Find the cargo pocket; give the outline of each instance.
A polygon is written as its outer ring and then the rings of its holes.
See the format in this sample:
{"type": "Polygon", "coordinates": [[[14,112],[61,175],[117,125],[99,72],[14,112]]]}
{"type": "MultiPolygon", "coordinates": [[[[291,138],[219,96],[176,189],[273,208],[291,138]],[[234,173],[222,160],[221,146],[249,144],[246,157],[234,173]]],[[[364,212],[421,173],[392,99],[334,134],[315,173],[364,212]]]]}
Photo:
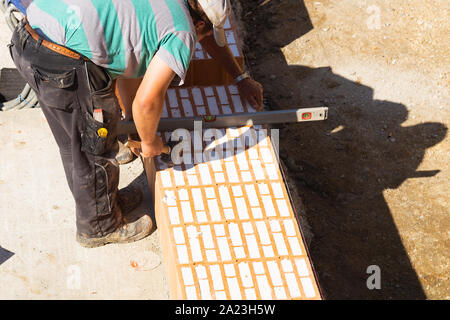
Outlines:
{"type": "Polygon", "coordinates": [[[105,159],[95,159],[95,193],[97,212],[97,216],[103,216],[107,215],[112,214],[115,209],[115,203],[116,199],[114,198],[116,195],[115,191],[118,185],[119,172],[119,168],[111,162],[105,159]]]}
{"type": "Polygon", "coordinates": [[[108,77],[103,89],[97,90],[91,92],[92,110],[101,109],[103,117],[103,123],[96,121],[89,110],[84,110],[84,120],[81,138],[81,149],[82,151],[96,155],[101,155],[112,149],[117,142],[117,128],[121,115],[121,110],[116,96],[114,91],[113,80],[105,73],[108,77]],[[100,129],[104,135],[99,134],[100,129]]]}
{"type": "Polygon", "coordinates": [[[92,117],[93,116],[86,112],[84,114],[83,124],[84,124],[81,135],[81,151],[89,153],[95,155],[102,155],[107,149],[108,131],[103,131],[104,133],[103,136],[101,130],[105,130],[105,124],[97,121],[92,117]]]}
{"type": "Polygon", "coordinates": [[[71,111],[77,104],[75,95],[76,83],[76,69],[73,69],[62,71],[47,70],[37,66],[33,65],[31,66],[38,91],[39,98],[42,104],[48,107],[67,111],[71,111]]]}

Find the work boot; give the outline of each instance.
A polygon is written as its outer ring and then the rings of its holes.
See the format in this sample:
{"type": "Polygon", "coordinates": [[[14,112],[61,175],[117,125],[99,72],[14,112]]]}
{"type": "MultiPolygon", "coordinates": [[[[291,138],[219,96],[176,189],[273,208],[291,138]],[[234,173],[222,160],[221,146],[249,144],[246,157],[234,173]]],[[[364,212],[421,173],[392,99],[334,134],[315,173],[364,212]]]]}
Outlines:
{"type": "Polygon", "coordinates": [[[132,185],[128,185],[128,186],[119,190],[117,194],[117,201],[120,208],[121,208],[122,214],[124,216],[131,212],[139,206],[143,198],[143,194],[140,188],[132,185]]]}
{"type": "Polygon", "coordinates": [[[116,156],[117,157],[115,157],[119,164],[120,165],[126,164],[131,162],[137,158],[137,156],[132,152],[130,148],[126,147],[124,143],[122,143],[119,139],[119,150],[116,156]]]}
{"type": "Polygon", "coordinates": [[[152,219],[149,216],[145,215],[133,222],[128,222],[126,218],[122,218],[122,224],[114,231],[102,237],[88,237],[78,232],[77,231],[76,239],[79,244],[84,247],[88,248],[92,248],[102,246],[111,243],[128,243],[140,240],[150,235],[153,225],[152,219]]]}

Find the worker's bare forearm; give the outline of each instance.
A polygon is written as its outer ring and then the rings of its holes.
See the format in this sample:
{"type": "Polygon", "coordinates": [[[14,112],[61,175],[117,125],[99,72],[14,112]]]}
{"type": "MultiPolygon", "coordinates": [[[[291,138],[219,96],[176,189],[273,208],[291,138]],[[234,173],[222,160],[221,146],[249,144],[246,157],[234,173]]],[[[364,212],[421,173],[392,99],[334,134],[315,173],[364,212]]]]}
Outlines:
{"type": "Polygon", "coordinates": [[[133,119],[132,112],[132,105],[137,91],[141,82],[142,82],[142,77],[137,79],[117,79],[117,88],[118,98],[121,103],[121,107],[123,108],[124,113],[124,117],[127,122],[133,119]]]}
{"type": "Polygon", "coordinates": [[[160,58],[156,55],[151,61],[149,65],[142,81],[140,84],[133,101],[132,110],[133,117],[137,130],[142,142],[142,149],[144,156],[149,157],[159,155],[163,146],[161,140],[157,135],[157,131],[158,125],[162,112],[167,89],[175,75],[174,71],[160,58]]]}
{"type": "MultiPolygon", "coordinates": [[[[213,35],[205,38],[201,41],[202,46],[205,48],[209,55],[222,65],[226,71],[230,74],[232,78],[236,80],[237,77],[243,74],[243,71],[228,46],[219,47],[215,41],[213,35]]],[[[240,95],[252,105],[256,110],[262,110],[263,93],[263,89],[260,83],[252,79],[247,77],[243,78],[238,82],[236,82],[240,95]]]]}
{"type": "Polygon", "coordinates": [[[223,66],[224,69],[234,78],[235,78],[243,73],[243,71],[241,67],[235,58],[233,54],[227,45],[223,47],[218,46],[213,36],[205,37],[201,42],[202,45],[206,50],[210,56],[223,66]]]}
{"type": "Polygon", "coordinates": [[[141,139],[142,143],[146,144],[150,144],[154,140],[157,133],[158,124],[163,110],[164,103],[162,99],[154,99],[151,103],[145,104],[141,102],[135,100],[132,107],[133,117],[138,133],[141,139]]]}

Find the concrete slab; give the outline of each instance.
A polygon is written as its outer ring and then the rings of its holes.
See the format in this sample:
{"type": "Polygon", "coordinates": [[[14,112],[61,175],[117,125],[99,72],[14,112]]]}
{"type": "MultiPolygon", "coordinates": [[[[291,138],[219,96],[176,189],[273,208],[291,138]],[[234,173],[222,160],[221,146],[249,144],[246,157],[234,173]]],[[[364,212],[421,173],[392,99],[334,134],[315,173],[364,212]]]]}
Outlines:
{"type": "MultiPolygon", "coordinates": [[[[58,150],[46,121],[40,108],[24,111],[0,112],[0,245],[2,249],[2,257],[0,265],[0,299],[168,299],[168,293],[164,264],[161,257],[157,232],[143,240],[132,244],[116,245],[108,245],[100,248],[86,249],[79,246],[75,240],[75,225],[74,202],[66,182],[58,150]],[[129,262],[140,259],[143,253],[157,267],[148,271],[137,271],[129,262]]],[[[147,191],[148,187],[140,159],[121,167],[120,188],[132,182],[141,185],[142,190],[147,191]]],[[[146,197],[138,210],[148,212],[152,209],[147,192],[146,197]]]]}
{"type": "Polygon", "coordinates": [[[6,23],[2,13],[0,10],[0,63],[0,67],[3,68],[14,68],[15,66],[11,58],[8,50],[7,49],[6,44],[10,43],[11,36],[12,34],[9,28],[6,23]]]}
{"type": "MultiPolygon", "coordinates": [[[[110,245],[93,249],[82,248],[75,240],[75,222],[74,201],[67,185],[57,146],[40,108],[31,110],[0,112],[0,299],[168,299],[169,295],[166,280],[164,263],[161,256],[157,230],[148,238],[132,244],[110,245]],[[147,263],[156,267],[148,271],[138,271],[131,266],[131,261],[139,262],[144,258],[148,258],[147,263]]],[[[130,183],[139,184],[145,195],[143,203],[136,211],[144,211],[152,215],[147,182],[141,161],[137,160],[132,163],[121,167],[120,188],[130,183]]],[[[0,68],[15,67],[11,60],[6,45],[10,42],[11,32],[1,16],[0,21],[0,68]]]]}

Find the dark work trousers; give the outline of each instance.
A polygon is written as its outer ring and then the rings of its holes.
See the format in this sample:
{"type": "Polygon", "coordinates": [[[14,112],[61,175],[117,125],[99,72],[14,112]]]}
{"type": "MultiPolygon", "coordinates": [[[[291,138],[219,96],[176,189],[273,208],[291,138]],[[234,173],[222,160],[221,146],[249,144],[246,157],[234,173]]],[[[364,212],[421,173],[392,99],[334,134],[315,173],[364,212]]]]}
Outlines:
{"type": "Polygon", "coordinates": [[[18,70],[37,95],[40,105],[50,127],[59,149],[67,181],[76,203],[76,223],[78,232],[88,237],[100,237],[112,232],[120,225],[122,214],[116,199],[119,179],[119,166],[115,158],[118,151],[117,128],[121,113],[111,78],[105,70],[86,59],[74,59],[55,52],[42,45],[42,41],[33,40],[21,21],[14,31],[9,47],[12,58],[18,70]],[[103,109],[104,122],[100,123],[94,120],[92,116],[94,107],[103,109]],[[100,137],[97,132],[102,126],[108,130],[107,138],[100,137]]]}

